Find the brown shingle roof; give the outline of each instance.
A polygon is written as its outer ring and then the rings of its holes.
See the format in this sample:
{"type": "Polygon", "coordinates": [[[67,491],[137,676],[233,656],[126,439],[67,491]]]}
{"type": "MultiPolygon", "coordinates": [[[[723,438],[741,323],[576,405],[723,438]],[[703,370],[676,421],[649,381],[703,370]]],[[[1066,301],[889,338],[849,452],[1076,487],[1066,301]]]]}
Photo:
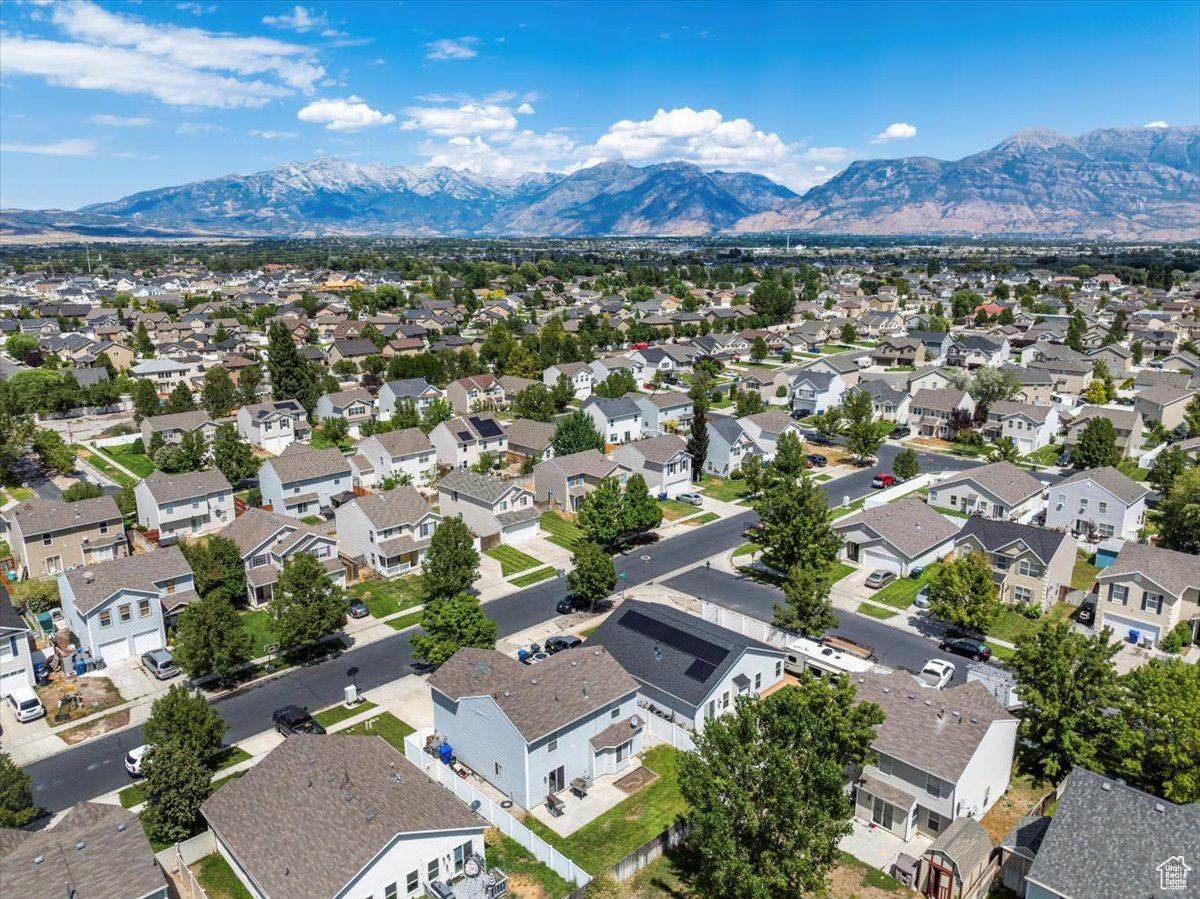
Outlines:
{"type": "Polygon", "coordinates": [[[283,485],[298,481],[350,475],[351,471],[348,460],[340,450],[334,447],[319,450],[302,443],[293,443],[278,457],[263,463],[272,467],[283,485]]]}
{"type": "Polygon", "coordinates": [[[7,515],[9,522],[18,521],[23,535],[27,540],[42,533],[80,527],[88,527],[104,522],[111,522],[122,518],[113,496],[104,496],[68,503],[46,500],[29,500],[21,503],[7,515]]]}
{"type": "Polygon", "coordinates": [[[1070,485],[1091,481],[1108,491],[1127,504],[1133,503],[1150,492],[1148,487],[1131,479],[1115,467],[1107,466],[1099,469],[1085,469],[1059,482],[1054,489],[1070,485]]]}
{"type": "Polygon", "coordinates": [[[1026,471],[1006,461],[1001,461],[966,470],[937,483],[933,489],[938,490],[969,482],[975,484],[1011,506],[1015,505],[1042,491],[1042,484],[1026,471]]]}
{"type": "Polygon", "coordinates": [[[168,475],[158,470],[145,479],[145,483],[154,499],[159,503],[177,501],[232,490],[231,485],[219,469],[168,475]]]}
{"type": "Polygon", "coordinates": [[[1186,553],[1127,541],[1120,551],[1115,562],[1101,572],[1100,579],[1104,580],[1138,572],[1176,597],[1181,597],[1189,588],[1200,588],[1200,557],[1186,553]]]}
{"type": "Polygon", "coordinates": [[[377,530],[404,524],[413,524],[431,512],[430,505],[416,489],[410,486],[401,486],[392,490],[358,497],[349,504],[356,504],[377,530]]]}
{"type": "Polygon", "coordinates": [[[957,533],[958,528],[916,496],[901,501],[865,510],[834,522],[834,529],[840,532],[852,526],[861,524],[873,531],[909,558],[914,558],[948,540],[957,533]]]}
{"type": "Polygon", "coordinates": [[[668,462],[677,455],[686,450],[686,443],[679,435],[667,434],[656,437],[643,439],[628,444],[628,448],[641,454],[647,461],[658,464],[663,464],[668,462]]]}

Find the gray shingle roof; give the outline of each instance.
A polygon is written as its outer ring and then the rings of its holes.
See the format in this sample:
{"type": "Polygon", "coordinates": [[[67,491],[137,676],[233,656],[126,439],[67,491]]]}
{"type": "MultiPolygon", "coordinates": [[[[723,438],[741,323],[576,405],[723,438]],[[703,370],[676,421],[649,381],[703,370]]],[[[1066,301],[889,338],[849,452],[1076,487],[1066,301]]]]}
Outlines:
{"type": "Polygon", "coordinates": [[[462,829],[482,831],[487,824],[380,737],[296,734],[288,738],[241,778],[228,783],[202,804],[204,817],[256,883],[269,896],[334,896],[399,834],[462,829]]]}
{"type": "Polygon", "coordinates": [[[432,452],[432,446],[426,434],[418,428],[407,428],[374,435],[373,439],[377,440],[384,449],[394,457],[432,452]]]}
{"type": "Polygon", "coordinates": [[[304,443],[293,443],[285,449],[281,455],[264,463],[274,469],[282,484],[286,484],[298,481],[349,476],[351,472],[349,461],[341,451],[335,447],[324,449],[315,449],[304,443]]]}
{"type": "Polygon", "coordinates": [[[556,466],[566,475],[582,474],[600,478],[610,475],[619,465],[610,460],[595,449],[590,449],[565,456],[557,456],[543,464],[556,466]]]}
{"type": "Polygon", "coordinates": [[[638,452],[649,462],[660,464],[666,463],[680,453],[686,451],[686,443],[679,435],[667,434],[661,436],[639,440],[627,445],[628,449],[638,452]]]}
{"type": "Polygon", "coordinates": [[[232,490],[231,485],[219,469],[207,470],[169,475],[157,470],[144,480],[153,498],[159,503],[178,501],[232,490]]]}
{"type": "Polygon", "coordinates": [[[505,429],[507,433],[510,448],[527,448],[539,450],[543,450],[552,443],[554,433],[556,429],[554,424],[526,419],[517,419],[506,424],[505,429]]]}
{"type": "Polygon", "coordinates": [[[952,388],[921,388],[912,397],[911,406],[915,409],[930,409],[940,411],[949,412],[958,407],[966,395],[965,391],[952,388]]]}
{"type": "Polygon", "coordinates": [[[1018,541],[1023,542],[1044,564],[1049,562],[1065,542],[1072,539],[1065,533],[1013,522],[976,516],[969,519],[959,533],[956,542],[960,542],[969,537],[975,537],[986,551],[996,553],[1018,541]]]}
{"type": "Polygon", "coordinates": [[[990,416],[994,415],[1001,418],[1013,415],[1022,415],[1038,423],[1044,423],[1051,410],[1050,406],[1008,401],[997,401],[990,406],[988,412],[990,416]]]}
{"type": "Polygon", "coordinates": [[[439,491],[455,491],[483,501],[490,505],[496,502],[513,487],[518,485],[502,481],[489,475],[472,472],[466,469],[456,468],[447,473],[438,483],[439,491]]]}
{"type": "Polygon", "coordinates": [[[954,861],[963,880],[968,883],[972,880],[972,875],[986,863],[993,849],[990,836],[976,818],[962,817],[954,820],[934,841],[927,852],[941,852],[954,861]]]}
{"type": "Polygon", "coordinates": [[[293,537],[299,534],[318,534],[320,533],[297,519],[269,511],[249,506],[244,513],[217,533],[222,536],[233,540],[238,546],[243,558],[254,549],[262,545],[275,535],[285,530],[293,537]]]}
{"type": "Polygon", "coordinates": [[[158,594],[154,583],[191,574],[191,569],[177,545],[66,571],[65,576],[74,594],[75,607],[85,615],[119,590],[127,588],[158,594]]]}
{"type": "Polygon", "coordinates": [[[1150,492],[1149,488],[1133,480],[1113,466],[1107,466],[1099,469],[1085,469],[1059,482],[1055,487],[1056,490],[1065,486],[1085,483],[1090,480],[1111,493],[1127,504],[1133,503],[1150,492]]]}
{"type": "Polygon", "coordinates": [[[584,403],[582,407],[585,411],[593,406],[599,408],[604,416],[609,419],[614,419],[636,415],[640,415],[640,411],[634,401],[627,396],[612,398],[591,396],[584,403]]]}
{"type": "Polygon", "coordinates": [[[919,498],[912,497],[900,501],[865,510],[835,521],[833,527],[839,532],[860,524],[870,529],[909,558],[914,558],[950,539],[959,529],[945,517],[932,509],[919,498]]]}
{"type": "Polygon", "coordinates": [[[121,519],[121,514],[113,497],[106,495],[99,497],[68,503],[39,499],[22,502],[8,513],[8,521],[19,521],[22,533],[27,540],[42,533],[80,527],[88,527],[104,522],[112,522],[121,519]]]}
{"type": "Polygon", "coordinates": [[[1200,557],[1190,554],[1143,544],[1126,542],[1120,551],[1115,562],[1101,572],[1100,578],[1106,580],[1138,572],[1176,597],[1181,597],[1190,588],[1200,588],[1200,557]]]}
{"type": "Polygon", "coordinates": [[[378,530],[405,524],[414,524],[426,515],[431,513],[431,506],[416,489],[410,486],[401,486],[392,490],[358,497],[347,505],[357,505],[374,527],[378,530]]]}
{"type": "Polygon", "coordinates": [[[1010,506],[1014,506],[1043,490],[1042,484],[1025,470],[1005,461],[1001,461],[969,469],[938,482],[933,488],[939,491],[959,484],[972,483],[992,494],[1010,506]]]}

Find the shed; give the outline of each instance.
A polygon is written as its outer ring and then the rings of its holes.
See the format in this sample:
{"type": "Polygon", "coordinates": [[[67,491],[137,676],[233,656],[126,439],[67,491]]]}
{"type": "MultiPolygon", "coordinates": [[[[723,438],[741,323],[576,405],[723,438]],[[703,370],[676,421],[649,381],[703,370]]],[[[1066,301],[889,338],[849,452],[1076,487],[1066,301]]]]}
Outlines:
{"type": "Polygon", "coordinates": [[[940,899],[978,899],[986,894],[996,870],[993,860],[993,847],[989,834],[975,818],[957,818],[944,830],[922,856],[916,886],[922,894],[940,899]]]}

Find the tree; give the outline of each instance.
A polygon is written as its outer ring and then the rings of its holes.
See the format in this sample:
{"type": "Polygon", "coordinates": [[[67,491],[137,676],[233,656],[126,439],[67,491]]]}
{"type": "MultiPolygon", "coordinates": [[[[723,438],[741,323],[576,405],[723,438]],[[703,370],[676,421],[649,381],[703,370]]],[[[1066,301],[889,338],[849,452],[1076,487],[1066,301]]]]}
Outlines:
{"type": "Polygon", "coordinates": [[[689,436],[686,443],[686,449],[691,458],[691,481],[697,484],[701,482],[709,448],[709,438],[707,427],[706,407],[702,404],[694,404],[694,413],[690,426],[689,436]]]}
{"type": "Polygon", "coordinates": [[[1071,349],[1077,352],[1084,352],[1084,346],[1083,341],[1087,328],[1087,324],[1081,311],[1075,311],[1069,320],[1065,340],[1066,345],[1071,349]]]}
{"type": "Polygon", "coordinates": [[[622,514],[622,498],[620,485],[615,477],[607,477],[600,480],[595,489],[582,498],[578,506],[576,523],[588,541],[594,542],[606,548],[613,547],[625,531],[625,524],[622,514]]]}
{"type": "Polygon", "coordinates": [[[840,407],[829,407],[824,413],[817,414],[814,426],[816,433],[830,440],[842,433],[842,413],[840,407]]]}
{"type": "Polygon", "coordinates": [[[133,343],[133,348],[138,355],[144,359],[148,359],[154,356],[154,346],[149,337],[145,322],[138,322],[132,341],[133,343]]]}
{"type": "Polygon", "coordinates": [[[617,584],[618,578],[613,559],[603,547],[590,540],[584,540],[577,543],[572,559],[573,568],[568,575],[567,580],[569,591],[587,599],[590,608],[594,608],[596,603],[611,593],[617,584]]]}
{"type": "Polygon", "coordinates": [[[414,401],[410,399],[404,399],[394,405],[393,412],[389,424],[391,430],[402,430],[412,428],[419,428],[421,424],[421,416],[414,401]]]}
{"type": "Polygon", "coordinates": [[[781,572],[788,573],[796,565],[823,573],[836,558],[842,542],[831,526],[826,496],[816,483],[807,477],[779,481],[763,492],[754,504],[763,526],[758,542],[763,546],[763,563],[781,572]]]}
{"type": "Polygon", "coordinates": [[[103,495],[104,491],[99,485],[86,481],[78,481],[65,489],[62,494],[62,498],[64,502],[69,503],[90,499],[97,498],[103,495]]]}
{"type": "Polygon", "coordinates": [[[1116,442],[1117,438],[1115,427],[1107,417],[1097,415],[1087,422],[1074,449],[1072,456],[1072,463],[1075,468],[1091,469],[1117,465],[1122,457],[1116,442]]]}
{"type": "Polygon", "coordinates": [[[765,340],[761,335],[754,338],[751,349],[751,357],[752,361],[759,362],[766,359],[769,351],[765,340]]]}
{"type": "Polygon", "coordinates": [[[478,599],[465,591],[446,597],[439,597],[426,602],[423,614],[421,630],[414,633],[410,639],[414,657],[434,666],[441,665],[461,648],[495,649],[498,630],[496,623],[485,615],[478,599]]]}
{"type": "Polygon", "coordinates": [[[8,337],[5,343],[5,348],[9,356],[17,362],[22,362],[29,353],[39,348],[39,340],[35,337],[18,332],[8,337]]]}
{"type": "MultiPolygon", "coordinates": [[[[579,409],[561,419],[556,427],[552,442],[555,456],[559,457],[592,449],[603,451],[605,443],[604,438],[588,415],[579,409]]],[[[565,497],[559,500],[565,502],[565,497]]]]}
{"type": "MultiPolygon", "coordinates": [[[[750,454],[743,460],[741,467],[742,475],[748,491],[751,496],[756,495],[762,487],[765,472],[761,457],[755,454],[750,454]]],[[[778,442],[777,444],[777,459],[778,457],[778,442]]]]}
{"type": "Polygon", "coordinates": [[[175,414],[185,412],[194,411],[196,407],[191,391],[185,382],[181,381],[174,389],[162,406],[162,414],[175,414]]]}
{"type": "Polygon", "coordinates": [[[986,366],[977,370],[970,378],[968,391],[976,403],[976,414],[981,419],[985,419],[987,411],[994,402],[1012,400],[1020,393],[1022,386],[1021,379],[1018,369],[1011,367],[995,368],[986,366]]]}
{"type": "Polygon", "coordinates": [[[242,369],[238,376],[237,383],[238,396],[237,401],[239,405],[251,405],[258,402],[258,389],[262,382],[262,370],[260,365],[252,364],[242,369]]]}
{"type": "Polygon", "coordinates": [[[218,426],[215,432],[212,447],[212,458],[214,466],[222,472],[231,485],[236,485],[243,479],[253,477],[258,470],[259,465],[248,442],[242,439],[238,434],[235,426],[229,422],[218,426]]]}
{"type": "Polygon", "coordinates": [[[156,744],[143,763],[145,777],[142,786],[146,799],[146,806],[142,816],[148,836],[156,842],[166,843],[182,842],[197,833],[203,827],[199,808],[212,792],[211,771],[203,759],[187,746],[177,743],[156,744]]]}
{"type": "MultiPolygon", "coordinates": [[[[802,441],[798,434],[790,430],[780,435],[776,443],[776,451],[774,460],[771,464],[769,476],[772,480],[776,478],[793,479],[801,476],[805,473],[807,461],[802,441]]],[[[745,472],[745,463],[742,470],[745,472]]]]}
{"type": "Polygon", "coordinates": [[[277,400],[295,399],[310,413],[315,406],[318,396],[318,387],[312,366],[299,353],[289,331],[282,323],[277,321],[271,325],[268,333],[267,366],[270,377],[273,397],[277,400]]]}
{"type": "Polygon", "coordinates": [[[540,358],[522,345],[517,345],[509,355],[506,367],[506,374],[519,377],[541,380],[543,368],[540,358]]]}
{"type": "Polygon", "coordinates": [[[1165,497],[1169,492],[1177,477],[1189,467],[1189,457],[1187,451],[1177,444],[1168,447],[1161,451],[1156,458],[1146,479],[1165,497]]]}
{"type": "Polygon", "coordinates": [[[1089,404],[1098,405],[1102,405],[1108,402],[1109,397],[1107,388],[1104,382],[1100,380],[1092,379],[1084,390],[1082,396],[1089,404]]]}
{"type": "Polygon", "coordinates": [[[190,539],[181,541],[179,546],[193,573],[196,591],[202,598],[216,594],[228,604],[235,605],[244,603],[247,589],[245,568],[238,545],[230,538],[219,535],[211,535],[204,539],[190,539]]]}
{"type": "Polygon", "coordinates": [[[853,324],[847,321],[842,327],[840,331],[840,339],[842,343],[847,344],[853,343],[857,338],[857,333],[853,324]]]}
{"type": "Polygon", "coordinates": [[[1143,360],[1144,352],[1143,343],[1141,340],[1132,342],[1130,349],[1131,349],[1131,354],[1133,365],[1141,365],[1143,360]]]}
{"type": "Polygon", "coordinates": [[[1184,423],[1187,427],[1189,437],[1193,437],[1200,436],[1200,394],[1196,394],[1188,403],[1185,408],[1184,417],[1184,423]]]}
{"type": "Polygon", "coordinates": [[[1107,753],[1107,767],[1139,788],[1173,802],[1183,804],[1200,802],[1200,697],[1200,667],[1180,660],[1155,658],[1119,677],[1121,721],[1128,729],[1117,742],[1119,753],[1107,753]]]}
{"type": "Polygon", "coordinates": [[[386,338],[380,330],[373,324],[369,322],[361,329],[360,337],[371,341],[375,346],[377,350],[381,350],[386,343],[386,338]]]}
{"type": "Polygon", "coordinates": [[[593,389],[593,394],[603,398],[612,398],[621,397],[637,390],[637,384],[632,372],[627,369],[618,369],[609,373],[606,378],[595,385],[593,389]]]}
{"type": "Polygon", "coordinates": [[[679,757],[679,784],[699,857],[695,886],[701,896],[763,899],[824,893],[827,873],[839,859],[838,843],[850,830],[851,805],[843,787],[843,772],[867,762],[876,727],[885,717],[874,702],[855,702],[854,684],[845,678],[834,683],[807,677],[794,686],[753,701],[739,697],[734,713],[711,719],[695,739],[696,749],[679,757]]]}
{"type": "Polygon", "coordinates": [[[640,473],[635,473],[628,480],[621,498],[621,518],[625,532],[639,536],[648,532],[661,525],[663,518],[663,510],[661,506],[649,492],[645,479],[640,473]]]}
{"type": "Polygon", "coordinates": [[[47,429],[37,429],[33,435],[32,448],[42,466],[52,471],[60,474],[69,475],[75,470],[76,458],[74,453],[57,432],[47,429]]]}
{"type": "Polygon", "coordinates": [[[455,414],[453,409],[446,401],[436,398],[428,403],[422,415],[420,429],[428,435],[439,423],[452,419],[455,414]]]}
{"type": "Polygon", "coordinates": [[[837,625],[837,620],[828,597],[831,585],[827,567],[820,569],[807,568],[798,563],[790,569],[783,590],[786,602],[782,604],[776,603],[774,607],[774,626],[810,635],[817,635],[837,625]]]}
{"type": "Polygon", "coordinates": [[[211,417],[216,418],[227,416],[237,401],[237,390],[227,370],[222,366],[216,366],[209,369],[205,375],[201,392],[201,405],[211,417]]]}
{"type": "Polygon", "coordinates": [[[1020,453],[1012,437],[1008,436],[1000,436],[993,442],[993,451],[988,457],[988,462],[993,462],[1004,461],[1015,464],[1020,458],[1020,453]]]}
{"type": "Polygon", "coordinates": [[[570,379],[567,375],[561,373],[556,380],[551,392],[553,402],[555,410],[559,412],[564,411],[575,397],[574,388],[570,379]]]}
{"type": "Polygon", "coordinates": [[[892,472],[897,478],[903,481],[916,477],[920,472],[919,460],[915,451],[911,449],[903,449],[897,453],[892,466],[892,472]]]}
{"type": "Polygon", "coordinates": [[[475,549],[470,532],[461,518],[449,517],[441,522],[435,531],[424,563],[421,578],[422,592],[427,601],[438,598],[446,599],[467,591],[478,577],[479,555],[475,549]]]}
{"type": "Polygon", "coordinates": [[[133,382],[130,392],[134,408],[134,421],[139,424],[144,418],[161,415],[161,406],[154,383],[144,378],[135,378],[133,382]]]}
{"type": "Polygon", "coordinates": [[[932,613],[939,618],[956,624],[969,631],[985,633],[999,612],[998,592],[987,556],[982,553],[970,552],[942,565],[929,576],[927,588],[932,613]]]}
{"type": "Polygon", "coordinates": [[[309,553],[299,552],[286,559],[267,609],[282,647],[311,647],[344,624],[346,609],[343,590],[332,582],[320,561],[309,553]]]}
{"type": "Polygon", "coordinates": [[[19,828],[38,817],[38,809],[32,798],[29,775],[14,763],[7,753],[0,753],[0,828],[19,828]]]}
{"type": "Polygon", "coordinates": [[[1159,532],[1159,546],[1195,555],[1200,553],[1200,468],[1193,467],[1183,472],[1176,477],[1166,497],[1160,504],[1161,516],[1159,532]]]}
{"type": "Polygon", "coordinates": [[[751,389],[741,391],[737,393],[735,412],[737,418],[757,414],[766,410],[766,405],[758,390],[751,389]]]}
{"type": "Polygon", "coordinates": [[[322,434],[326,440],[335,445],[339,445],[349,437],[349,424],[347,420],[340,416],[334,416],[323,420],[321,427],[322,434]]]}
{"type": "Polygon", "coordinates": [[[539,382],[531,385],[520,391],[515,398],[511,408],[512,414],[518,418],[524,418],[541,422],[550,422],[554,417],[556,410],[551,390],[539,382]]]}
{"type": "Polygon", "coordinates": [[[179,745],[207,764],[220,749],[228,725],[200,692],[191,692],[182,682],[173,685],[153,703],[149,717],[143,726],[144,743],[160,748],[169,744],[179,745]]]}
{"type": "Polygon", "coordinates": [[[1069,622],[1045,622],[1039,628],[1016,637],[1017,651],[1010,664],[1016,680],[1016,690],[1024,704],[1015,714],[1020,720],[1017,748],[1019,768],[1039,782],[1059,782],[1074,766],[1093,767],[1104,742],[1110,737],[1114,725],[1108,712],[1116,702],[1116,675],[1111,659],[1119,650],[1119,644],[1109,644],[1111,633],[1106,627],[1099,635],[1087,636],[1073,632],[1069,622]]]}
{"type": "Polygon", "coordinates": [[[750,298],[750,304],[755,314],[766,319],[771,323],[777,323],[790,318],[794,310],[795,300],[793,293],[790,289],[772,280],[764,279],[757,284],[750,298]]]}
{"type": "Polygon", "coordinates": [[[214,675],[227,680],[239,666],[251,659],[254,641],[238,613],[221,592],[213,591],[198,601],[188,605],[180,617],[172,656],[180,669],[193,678],[214,675]]]}
{"type": "Polygon", "coordinates": [[[845,421],[846,447],[856,459],[863,461],[873,458],[885,439],[883,434],[874,421],[873,401],[870,395],[862,390],[853,390],[846,397],[842,405],[842,414],[845,421]]]}

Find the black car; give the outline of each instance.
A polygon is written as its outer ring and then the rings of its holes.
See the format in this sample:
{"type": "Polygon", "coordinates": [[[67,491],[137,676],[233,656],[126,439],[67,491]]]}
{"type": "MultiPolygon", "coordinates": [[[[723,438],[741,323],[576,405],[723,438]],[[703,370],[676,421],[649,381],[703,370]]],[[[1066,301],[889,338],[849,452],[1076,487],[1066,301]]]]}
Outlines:
{"type": "Polygon", "coordinates": [[[959,638],[946,639],[940,643],[940,650],[968,657],[976,661],[986,661],[990,659],[991,651],[985,644],[978,640],[963,637],[959,638]]]}
{"type": "Polygon", "coordinates": [[[547,638],[544,644],[544,649],[548,654],[553,654],[580,646],[583,642],[580,638],[573,635],[560,635],[547,638]]]}
{"type": "Polygon", "coordinates": [[[1086,598],[1080,606],[1075,619],[1081,624],[1089,627],[1094,625],[1096,610],[1096,598],[1086,598]]]}
{"type": "Polygon", "coordinates": [[[361,599],[353,598],[348,601],[348,613],[351,618],[360,619],[369,616],[369,609],[361,599]]]}
{"type": "Polygon", "coordinates": [[[1067,447],[1060,455],[1058,459],[1058,466],[1063,467],[1070,465],[1072,460],[1072,453],[1071,448],[1067,447]]]}
{"type": "Polygon", "coordinates": [[[293,705],[289,705],[276,710],[273,714],[272,718],[276,731],[285,736],[301,733],[306,734],[326,734],[325,728],[315,721],[307,709],[293,705]]]}
{"type": "Polygon", "coordinates": [[[832,442],[828,436],[815,432],[808,437],[809,442],[823,446],[831,445],[832,442]]]}
{"type": "Polygon", "coordinates": [[[898,426],[889,433],[889,437],[892,439],[900,439],[911,435],[911,428],[904,426],[898,426]]]}
{"type": "Polygon", "coordinates": [[[808,417],[810,413],[803,410],[797,410],[799,409],[790,411],[790,417],[794,420],[801,420],[808,417]]]}
{"type": "Polygon", "coordinates": [[[556,606],[556,611],[560,614],[568,614],[577,611],[590,609],[590,604],[586,598],[577,594],[569,594],[558,602],[556,606]]]}
{"type": "Polygon", "coordinates": [[[828,463],[827,457],[823,455],[815,453],[813,453],[806,456],[807,461],[811,462],[814,467],[821,468],[826,467],[828,463]]]}

